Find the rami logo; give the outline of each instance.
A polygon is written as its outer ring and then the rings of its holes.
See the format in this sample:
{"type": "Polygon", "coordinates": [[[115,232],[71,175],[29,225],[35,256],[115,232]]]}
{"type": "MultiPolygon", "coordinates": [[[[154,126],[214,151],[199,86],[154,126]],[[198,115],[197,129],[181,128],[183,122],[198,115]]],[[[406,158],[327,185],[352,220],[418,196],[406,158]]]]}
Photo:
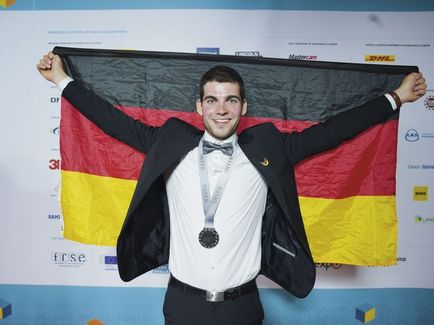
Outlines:
{"type": "Polygon", "coordinates": [[[434,96],[430,96],[426,98],[424,102],[425,106],[428,110],[434,110],[434,96]]]}
{"type": "Polygon", "coordinates": [[[419,140],[419,136],[418,132],[414,129],[410,129],[406,132],[405,136],[405,140],[411,142],[415,142],[419,140]]]}
{"type": "Polygon", "coordinates": [[[395,55],[365,55],[365,62],[395,62],[395,55]]]}
{"type": "Polygon", "coordinates": [[[16,0],[0,0],[0,6],[4,7],[5,8],[12,6],[14,3],[15,5],[16,0]]]}

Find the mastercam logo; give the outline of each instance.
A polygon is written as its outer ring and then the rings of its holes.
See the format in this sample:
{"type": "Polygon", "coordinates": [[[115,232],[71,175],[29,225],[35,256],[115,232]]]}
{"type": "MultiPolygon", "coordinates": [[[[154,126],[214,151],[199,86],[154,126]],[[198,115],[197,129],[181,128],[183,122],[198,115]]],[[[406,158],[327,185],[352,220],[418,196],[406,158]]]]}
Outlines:
{"type": "Polygon", "coordinates": [[[14,3],[15,5],[16,0],[0,0],[0,6],[4,7],[5,8],[12,6],[14,3]]]}
{"type": "Polygon", "coordinates": [[[428,201],[428,186],[414,186],[413,193],[413,200],[416,201],[428,201]]]}
{"type": "Polygon", "coordinates": [[[288,58],[292,60],[307,60],[309,61],[316,60],[319,58],[315,55],[303,55],[293,54],[289,54],[289,56],[288,58]]]}
{"type": "Polygon", "coordinates": [[[365,62],[396,62],[395,55],[365,55],[365,62]]]}

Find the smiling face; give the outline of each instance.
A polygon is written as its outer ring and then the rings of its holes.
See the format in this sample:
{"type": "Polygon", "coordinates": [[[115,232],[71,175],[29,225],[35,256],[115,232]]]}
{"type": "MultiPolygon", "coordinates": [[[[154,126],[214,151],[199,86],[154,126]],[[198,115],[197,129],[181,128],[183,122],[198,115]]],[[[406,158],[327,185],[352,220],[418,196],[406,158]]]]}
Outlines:
{"type": "Polygon", "coordinates": [[[247,111],[247,102],[241,99],[239,84],[232,82],[223,82],[211,81],[204,84],[203,91],[203,98],[196,101],[196,111],[203,117],[203,121],[206,129],[210,135],[217,139],[222,140],[226,139],[234,134],[239,123],[241,116],[245,115],[247,111]]]}

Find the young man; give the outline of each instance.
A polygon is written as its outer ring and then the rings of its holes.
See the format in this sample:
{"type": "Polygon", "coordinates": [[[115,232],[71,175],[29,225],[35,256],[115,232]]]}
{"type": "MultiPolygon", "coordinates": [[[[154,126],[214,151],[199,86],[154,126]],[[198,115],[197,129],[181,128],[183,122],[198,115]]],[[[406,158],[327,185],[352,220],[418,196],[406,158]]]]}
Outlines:
{"type": "Polygon", "coordinates": [[[117,250],[119,272],[122,279],[128,281],[168,261],[171,275],[164,305],[165,324],[262,324],[263,312],[255,282],[256,276],[260,273],[270,278],[297,297],[305,297],[312,289],[315,279],[315,267],[308,244],[299,207],[294,174],[294,165],[309,156],[334,147],[371,126],[386,120],[401,103],[414,101],[424,95],[426,87],[424,77],[416,73],[408,75],[395,91],[298,133],[280,133],[272,124],[268,123],[249,128],[239,135],[235,133],[241,117],[247,113],[244,84],[240,75],[234,69],[224,66],[214,67],[205,73],[200,82],[200,98],[196,104],[197,111],[203,118],[205,133],[186,123],[176,119],[170,119],[160,128],[147,126],[127,116],[68,77],[63,70],[60,58],[48,52],[37,65],[39,72],[48,80],[56,83],[62,91],[62,96],[106,133],[147,154],[125,221],[118,239],[117,250]]]}

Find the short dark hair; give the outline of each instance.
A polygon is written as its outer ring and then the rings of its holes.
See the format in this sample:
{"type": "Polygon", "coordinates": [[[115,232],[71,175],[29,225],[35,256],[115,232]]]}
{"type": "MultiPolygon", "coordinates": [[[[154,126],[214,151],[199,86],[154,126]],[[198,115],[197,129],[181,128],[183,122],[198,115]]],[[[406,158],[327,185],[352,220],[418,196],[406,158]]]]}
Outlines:
{"type": "Polygon", "coordinates": [[[208,82],[215,81],[221,83],[227,82],[231,83],[235,83],[239,85],[241,101],[245,101],[245,89],[244,82],[240,74],[234,69],[228,66],[220,65],[211,68],[202,76],[200,83],[200,100],[203,101],[204,91],[204,85],[208,82]]]}

